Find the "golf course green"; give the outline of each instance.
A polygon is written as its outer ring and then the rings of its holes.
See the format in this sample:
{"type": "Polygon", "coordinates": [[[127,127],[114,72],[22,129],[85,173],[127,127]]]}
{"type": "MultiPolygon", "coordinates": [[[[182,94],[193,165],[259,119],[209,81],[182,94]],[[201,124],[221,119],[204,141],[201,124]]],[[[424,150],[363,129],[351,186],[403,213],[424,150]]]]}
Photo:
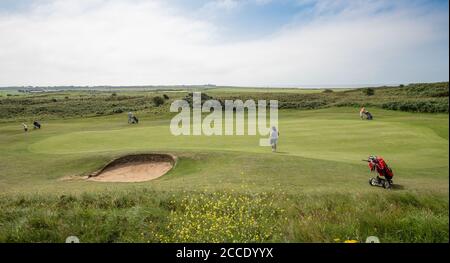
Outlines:
{"type": "Polygon", "coordinates": [[[82,242],[340,242],[353,239],[362,242],[368,236],[378,236],[382,242],[448,242],[449,148],[449,114],[413,113],[372,108],[371,112],[375,117],[373,121],[360,120],[357,107],[331,107],[322,109],[308,110],[287,109],[279,111],[279,138],[278,152],[272,153],[270,147],[258,146],[260,136],[173,136],[169,129],[170,115],[141,113],[139,125],[129,125],[126,120],[126,113],[87,118],[50,119],[42,122],[43,128],[24,133],[19,122],[0,122],[0,242],[64,242],[65,237],[76,234],[82,242]],[[82,177],[95,171],[114,158],[129,154],[154,152],[172,154],[178,157],[177,165],[166,174],[152,181],[133,183],[91,182],[82,177]],[[394,187],[390,190],[369,186],[368,179],[375,176],[362,161],[370,155],[382,156],[394,171],[394,187]],[[246,207],[252,211],[246,212],[238,207],[246,207]]]}

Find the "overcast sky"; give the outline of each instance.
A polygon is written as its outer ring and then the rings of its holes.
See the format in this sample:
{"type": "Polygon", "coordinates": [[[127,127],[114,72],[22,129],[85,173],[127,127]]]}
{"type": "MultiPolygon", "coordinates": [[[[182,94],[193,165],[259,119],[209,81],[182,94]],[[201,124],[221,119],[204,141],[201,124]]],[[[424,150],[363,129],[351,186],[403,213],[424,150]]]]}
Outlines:
{"type": "Polygon", "coordinates": [[[443,81],[449,81],[449,1],[394,0],[347,0],[219,0],[215,1],[153,0],[0,0],[0,86],[45,85],[148,85],[201,84],[256,86],[286,86],[384,84],[443,81]]]}

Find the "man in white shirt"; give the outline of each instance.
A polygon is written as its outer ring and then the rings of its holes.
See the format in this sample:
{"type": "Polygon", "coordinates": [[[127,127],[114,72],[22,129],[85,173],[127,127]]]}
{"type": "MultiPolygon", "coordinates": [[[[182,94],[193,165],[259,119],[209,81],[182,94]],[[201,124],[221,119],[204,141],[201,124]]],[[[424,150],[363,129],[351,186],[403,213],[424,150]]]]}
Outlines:
{"type": "Polygon", "coordinates": [[[128,112],[128,122],[129,124],[133,122],[133,118],[134,116],[132,112],[128,112]]]}
{"type": "Polygon", "coordinates": [[[273,126],[271,131],[270,138],[270,143],[272,147],[272,152],[276,152],[277,145],[279,134],[279,133],[276,128],[277,127],[273,126]]]}

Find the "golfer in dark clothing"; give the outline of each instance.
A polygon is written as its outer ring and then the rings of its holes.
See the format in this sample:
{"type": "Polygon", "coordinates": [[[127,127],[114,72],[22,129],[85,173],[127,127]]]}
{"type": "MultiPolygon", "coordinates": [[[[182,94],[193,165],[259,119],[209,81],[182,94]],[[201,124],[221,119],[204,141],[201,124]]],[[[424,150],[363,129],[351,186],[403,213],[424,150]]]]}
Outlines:
{"type": "Polygon", "coordinates": [[[41,128],[41,124],[39,122],[35,121],[33,123],[34,129],[40,129],[41,128]]]}

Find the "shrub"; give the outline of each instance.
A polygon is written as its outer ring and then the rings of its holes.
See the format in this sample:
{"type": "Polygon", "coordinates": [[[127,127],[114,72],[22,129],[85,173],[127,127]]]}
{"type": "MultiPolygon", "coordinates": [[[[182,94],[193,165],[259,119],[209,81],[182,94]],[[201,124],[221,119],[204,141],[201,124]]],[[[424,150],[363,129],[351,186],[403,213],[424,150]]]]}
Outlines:
{"type": "Polygon", "coordinates": [[[334,91],[330,89],[326,89],[322,91],[324,92],[322,93],[333,93],[334,91]]]}
{"type": "Polygon", "coordinates": [[[372,88],[366,88],[368,89],[364,89],[364,94],[368,96],[373,96],[375,94],[375,90],[372,88]]]}
{"type": "MultiPolygon", "coordinates": [[[[186,100],[192,108],[193,102],[193,93],[190,93],[186,96],[185,96],[184,100],[186,100]]],[[[210,96],[205,93],[201,93],[201,103],[203,103],[208,100],[214,99],[214,98],[210,96]]]]}
{"type": "Polygon", "coordinates": [[[384,109],[393,110],[397,110],[411,112],[415,112],[438,113],[448,113],[448,102],[444,101],[421,100],[415,101],[395,101],[384,103],[380,106],[384,109]]]}
{"type": "Polygon", "coordinates": [[[113,108],[113,113],[118,114],[119,113],[123,113],[124,111],[124,109],[122,108],[115,108],[114,110],[113,108]]]}
{"type": "Polygon", "coordinates": [[[165,94],[163,94],[164,99],[167,100],[169,99],[169,96],[165,94]]]}
{"type": "Polygon", "coordinates": [[[164,105],[164,99],[162,97],[158,96],[154,97],[153,96],[152,100],[155,106],[158,107],[162,105],[163,103],[164,105]]]}

